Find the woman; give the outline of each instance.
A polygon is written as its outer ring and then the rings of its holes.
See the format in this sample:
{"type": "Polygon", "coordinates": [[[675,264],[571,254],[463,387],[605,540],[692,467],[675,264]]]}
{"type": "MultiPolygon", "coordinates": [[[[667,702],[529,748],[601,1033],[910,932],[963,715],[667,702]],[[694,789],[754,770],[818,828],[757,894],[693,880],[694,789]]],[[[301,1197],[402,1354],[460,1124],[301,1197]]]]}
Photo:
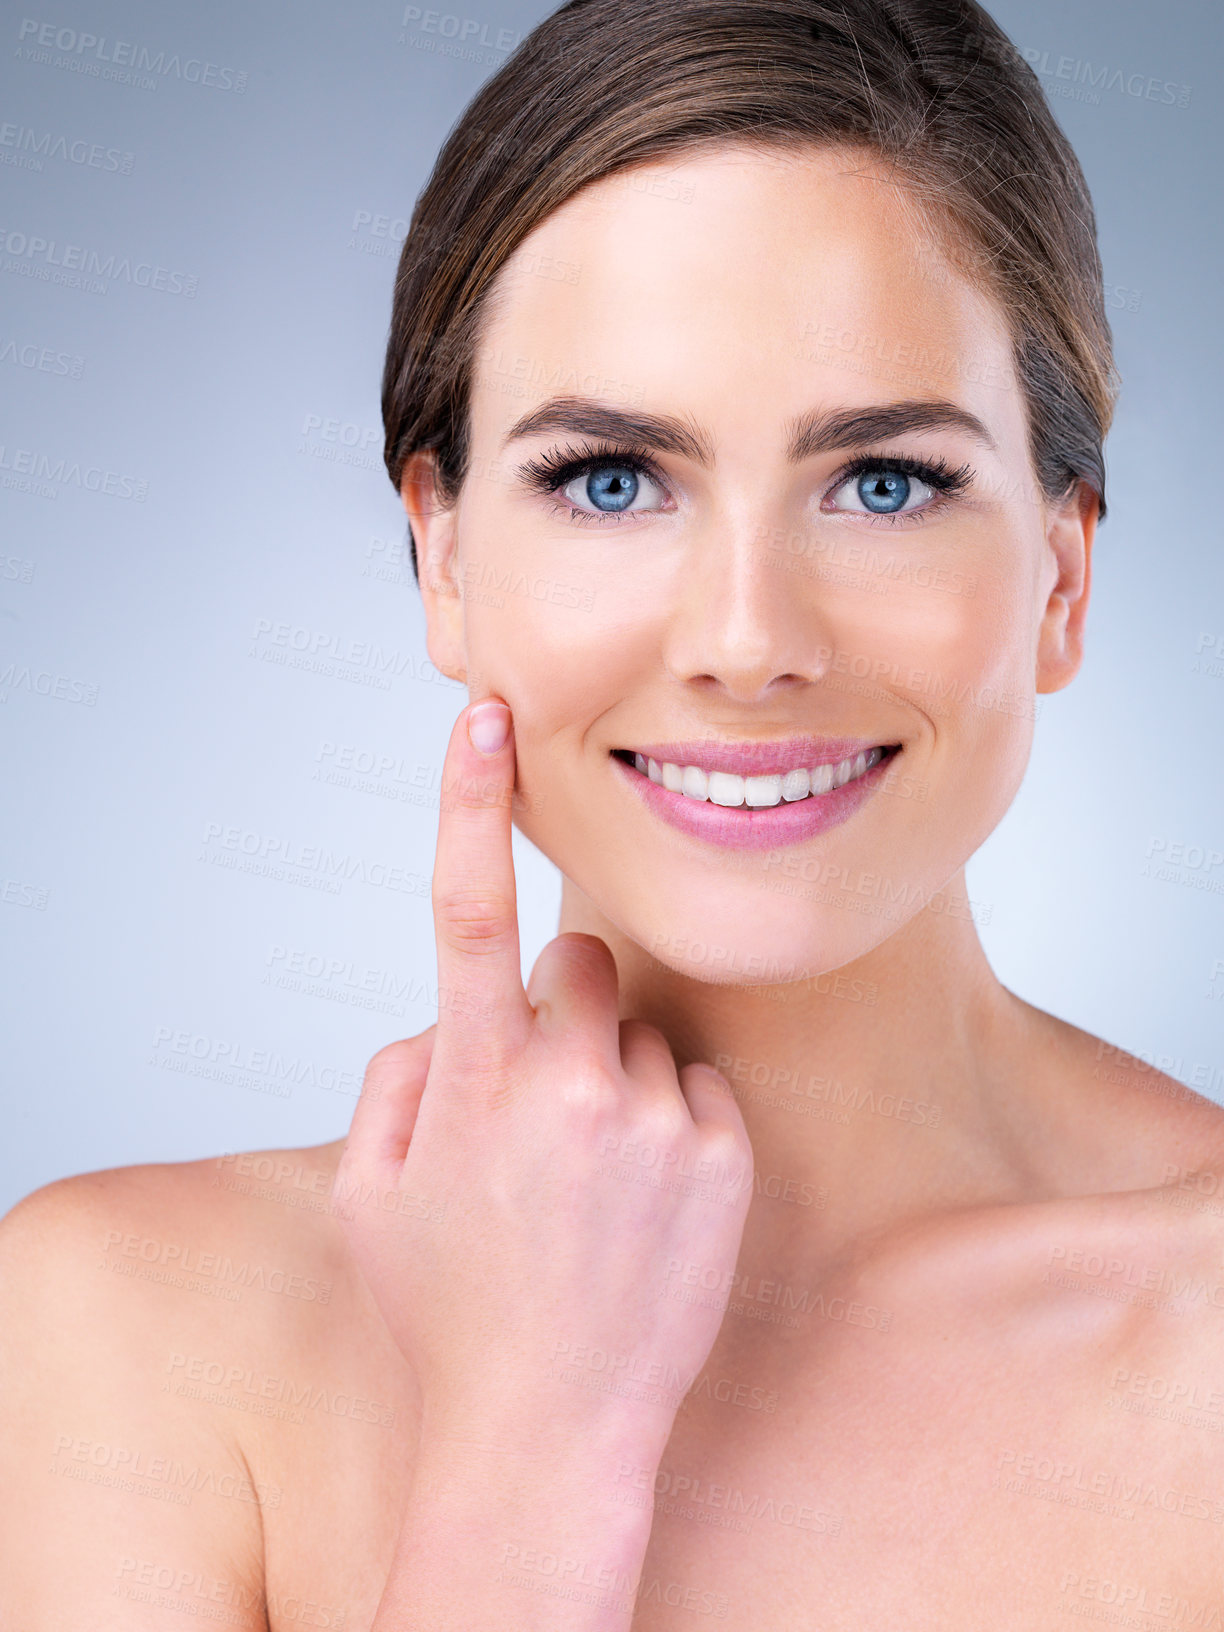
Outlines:
{"type": "Polygon", "coordinates": [[[963,868],[1012,803],[1030,753],[1035,697],[1067,686],[1079,667],[1115,386],[1091,208],[1080,169],[1029,71],[973,0],[577,1],[547,18],[475,99],[446,143],[404,243],[384,385],[388,468],[409,514],[433,661],[471,691],[448,745],[434,887],[439,969],[438,1024],[374,1057],[348,1140],[312,1149],[91,1174],[40,1190],[5,1222],[6,1586],[14,1626],[165,1627],[176,1609],[244,1627],[670,1629],[717,1620],[756,1629],[1049,1627],[1074,1614],[1140,1625],[1218,1620],[1223,1272],[1211,1217],[1175,1206],[1183,1177],[1222,1170],[1224,1119],[1215,1105],[1004,989],[985,962],[963,868]],[[564,873],[561,932],[521,982],[509,835],[513,820],[564,873]]]}

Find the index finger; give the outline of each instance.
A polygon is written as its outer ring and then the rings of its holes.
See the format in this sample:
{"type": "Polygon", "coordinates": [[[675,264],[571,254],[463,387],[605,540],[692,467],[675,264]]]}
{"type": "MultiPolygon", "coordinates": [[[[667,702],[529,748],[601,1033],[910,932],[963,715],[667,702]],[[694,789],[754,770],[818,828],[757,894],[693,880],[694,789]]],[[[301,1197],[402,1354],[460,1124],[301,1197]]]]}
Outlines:
{"type": "Polygon", "coordinates": [[[490,696],[469,704],[459,715],[452,730],[443,769],[439,825],[432,891],[438,965],[437,1050],[443,1058],[466,1058],[486,1068],[523,1046],[535,1017],[522,983],[515,882],[511,844],[511,812],[516,766],[512,721],[507,703],[490,696]]]}

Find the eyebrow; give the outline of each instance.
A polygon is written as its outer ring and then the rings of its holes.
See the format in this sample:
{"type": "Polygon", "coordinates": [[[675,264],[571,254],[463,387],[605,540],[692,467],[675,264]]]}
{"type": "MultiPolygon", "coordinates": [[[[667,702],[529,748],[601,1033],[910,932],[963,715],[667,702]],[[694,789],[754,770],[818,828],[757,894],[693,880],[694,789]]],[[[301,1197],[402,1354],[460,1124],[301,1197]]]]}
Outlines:
{"type": "MultiPolygon", "coordinates": [[[[794,464],[821,452],[883,440],[913,432],[947,429],[958,430],[992,450],[997,446],[983,422],[967,410],[946,399],[914,399],[855,408],[812,409],[798,416],[788,425],[787,461],[794,464]]],[[[567,432],[612,440],[631,440],[658,451],[675,453],[707,468],[714,463],[713,441],[697,424],[677,416],[619,409],[599,400],[577,396],[558,396],[539,404],[517,420],[503,439],[502,448],[517,440],[544,433],[567,432]]]]}

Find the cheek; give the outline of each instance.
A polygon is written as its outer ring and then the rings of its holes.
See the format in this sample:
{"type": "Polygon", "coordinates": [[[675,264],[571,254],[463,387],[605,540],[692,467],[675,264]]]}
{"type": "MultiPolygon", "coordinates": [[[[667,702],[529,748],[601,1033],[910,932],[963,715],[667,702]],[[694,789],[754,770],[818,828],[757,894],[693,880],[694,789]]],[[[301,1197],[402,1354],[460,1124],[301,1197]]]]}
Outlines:
{"type": "MultiPolygon", "coordinates": [[[[993,537],[972,536],[943,551],[879,547],[867,590],[825,591],[812,611],[836,649],[817,687],[843,692],[846,719],[867,730],[869,719],[889,720],[913,739],[911,757],[898,784],[898,803],[882,809],[897,820],[897,864],[945,876],[985,840],[1011,804],[1028,764],[1035,716],[1033,587],[1023,537],[1001,524],[993,537]]],[[[825,848],[836,851],[844,841],[833,838],[825,848]]],[[[847,829],[845,844],[858,843],[847,829]]]]}
{"type": "Polygon", "coordinates": [[[1004,556],[1001,562],[963,582],[958,592],[930,590],[914,642],[923,652],[923,662],[906,680],[909,697],[931,724],[931,815],[938,813],[943,845],[951,844],[959,862],[984,842],[1012,803],[1029,761],[1036,710],[1034,690],[1034,643],[1029,586],[1004,556]]]}
{"type": "Polygon", "coordinates": [[[906,698],[938,726],[972,735],[988,731],[999,692],[1020,693],[1033,690],[1036,640],[1032,581],[1020,543],[1001,526],[995,538],[971,538],[960,548],[926,552],[884,553],[872,576],[871,594],[859,596],[851,617],[838,633],[847,648],[850,671],[906,698]]]}
{"type": "Polygon", "coordinates": [[[529,570],[515,575],[504,575],[477,598],[470,591],[464,608],[471,686],[503,696],[512,708],[522,758],[561,734],[581,738],[600,717],[640,690],[651,647],[649,634],[634,623],[612,616],[614,608],[577,581],[569,582],[550,572],[529,570]]]}

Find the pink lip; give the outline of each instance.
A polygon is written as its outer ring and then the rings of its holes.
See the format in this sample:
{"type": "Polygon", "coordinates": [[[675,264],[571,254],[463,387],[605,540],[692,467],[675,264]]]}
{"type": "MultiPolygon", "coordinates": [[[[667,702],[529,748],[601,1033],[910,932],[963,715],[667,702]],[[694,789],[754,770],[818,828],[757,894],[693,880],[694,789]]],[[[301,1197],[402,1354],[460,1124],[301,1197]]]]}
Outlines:
{"type": "Polygon", "coordinates": [[[719,742],[709,739],[685,742],[623,745],[627,751],[640,753],[662,764],[666,761],[682,766],[692,765],[709,773],[720,770],[741,775],[770,775],[784,773],[792,769],[834,764],[877,746],[884,747],[892,745],[879,739],[815,736],[793,737],[775,742],[719,742]]]}
{"type": "MultiPolygon", "coordinates": [[[[865,774],[826,794],[766,808],[725,807],[692,799],[658,785],[624,761],[613,757],[614,764],[647,806],[665,822],[688,836],[728,848],[764,850],[801,843],[848,820],[873,793],[883,773],[891,766],[896,754],[888,754],[865,774]]],[[[806,763],[801,759],[788,761],[785,768],[806,763]]],[[[727,760],[720,757],[721,768],[731,769],[727,760]]],[[[834,759],[846,758],[846,752],[838,751],[834,759]]],[[[866,743],[856,751],[864,751],[875,744],[866,743]]],[[[826,763],[830,760],[812,760],[809,764],[826,763]]],[[[700,763],[690,757],[682,763],[700,763]]],[[[649,757],[660,757],[652,751],[649,757]]]]}

